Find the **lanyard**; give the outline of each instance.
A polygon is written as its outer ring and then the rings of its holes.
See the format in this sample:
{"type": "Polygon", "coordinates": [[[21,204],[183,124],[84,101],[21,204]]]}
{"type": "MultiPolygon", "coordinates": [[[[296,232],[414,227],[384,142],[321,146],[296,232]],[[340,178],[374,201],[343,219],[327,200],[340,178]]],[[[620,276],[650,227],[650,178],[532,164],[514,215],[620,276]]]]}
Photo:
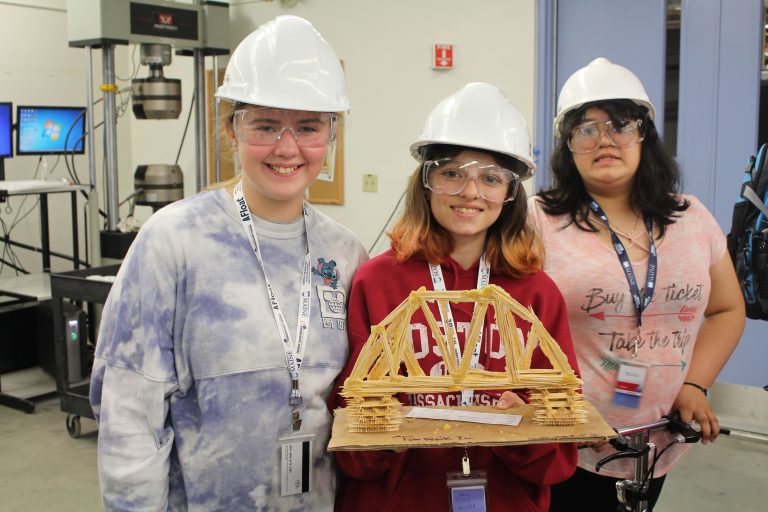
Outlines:
{"type": "Polygon", "coordinates": [[[590,206],[591,209],[609,229],[613,247],[620,262],[629,286],[637,316],[637,327],[634,339],[633,357],[636,357],[640,339],[640,330],[642,323],[642,314],[650,302],[653,296],[658,268],[656,249],[653,236],[652,221],[650,217],[644,215],[644,223],[650,239],[650,246],[646,278],[645,290],[641,296],[633,269],[624,245],[610,226],[607,216],[596,201],[592,199],[590,206]]]}
{"type": "MultiPolygon", "coordinates": [[[[292,387],[289,399],[289,405],[293,406],[293,430],[299,430],[301,423],[299,408],[303,401],[299,389],[299,373],[306,347],[311,305],[311,281],[309,236],[307,234],[307,247],[303,265],[295,342],[293,340],[273,289],[267,277],[266,270],[260,250],[256,233],[248,206],[244,198],[242,188],[242,182],[238,182],[234,190],[234,202],[241,219],[244,231],[253,249],[263,273],[270,303],[276,325],[281,337],[287,368],[290,374],[292,387]]],[[[303,213],[306,224],[307,214],[306,203],[303,203],[303,213]]]]}
{"type": "MultiPolygon", "coordinates": [[[[446,303],[445,311],[439,307],[441,319],[445,328],[446,333],[451,331],[456,366],[459,367],[462,358],[460,346],[450,305],[450,303],[446,303]]],[[[480,259],[477,282],[477,289],[483,288],[489,283],[490,273],[490,267],[487,262],[485,252],[480,259]]],[[[434,291],[445,291],[446,289],[441,267],[429,262],[430,273],[432,280],[434,291]]],[[[470,364],[470,368],[476,368],[478,363],[482,337],[483,329],[481,328],[478,335],[478,341],[473,352],[470,364]]],[[[462,405],[472,405],[473,390],[462,390],[462,405]]]]}

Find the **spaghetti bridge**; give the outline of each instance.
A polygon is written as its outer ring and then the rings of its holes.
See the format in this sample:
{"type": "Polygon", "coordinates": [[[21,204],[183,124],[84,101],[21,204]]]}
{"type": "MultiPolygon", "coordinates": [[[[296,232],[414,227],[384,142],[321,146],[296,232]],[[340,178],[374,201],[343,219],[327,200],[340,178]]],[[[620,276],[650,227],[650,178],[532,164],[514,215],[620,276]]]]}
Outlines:
{"type": "Polygon", "coordinates": [[[371,328],[371,333],[364,346],[349,377],[345,381],[341,394],[347,401],[350,431],[369,432],[398,430],[402,420],[402,407],[395,393],[454,392],[464,390],[497,390],[528,389],[535,409],[534,421],[543,425],[571,425],[587,422],[582,395],[577,391],[582,383],[571,367],[564,353],[532,310],[524,307],[496,285],[489,285],[481,289],[461,291],[429,291],[423,287],[413,292],[381,322],[371,328]],[[408,337],[408,331],[412,315],[419,310],[423,313],[438,347],[446,368],[446,375],[427,376],[420,367],[408,337]],[[493,307],[506,360],[505,372],[494,372],[470,367],[472,355],[479,340],[488,307],[493,307]],[[462,354],[459,359],[454,352],[452,327],[447,326],[444,334],[439,327],[429,304],[435,302],[444,315],[449,303],[473,302],[475,307],[462,354]],[[551,364],[551,369],[530,368],[533,352],[538,346],[551,364]],[[516,316],[532,325],[524,349],[516,325],[516,316]],[[406,373],[400,373],[403,365],[406,373]]]}

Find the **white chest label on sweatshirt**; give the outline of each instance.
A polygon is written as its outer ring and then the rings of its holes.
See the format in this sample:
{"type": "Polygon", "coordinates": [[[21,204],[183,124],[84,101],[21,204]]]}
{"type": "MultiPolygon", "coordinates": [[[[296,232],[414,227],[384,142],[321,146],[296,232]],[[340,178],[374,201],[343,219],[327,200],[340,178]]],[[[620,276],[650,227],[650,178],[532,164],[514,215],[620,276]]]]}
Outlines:
{"type": "Polygon", "coordinates": [[[320,308],[320,314],[322,318],[322,323],[324,328],[330,328],[342,330],[346,330],[346,294],[343,289],[325,285],[317,285],[316,290],[320,308]]]}

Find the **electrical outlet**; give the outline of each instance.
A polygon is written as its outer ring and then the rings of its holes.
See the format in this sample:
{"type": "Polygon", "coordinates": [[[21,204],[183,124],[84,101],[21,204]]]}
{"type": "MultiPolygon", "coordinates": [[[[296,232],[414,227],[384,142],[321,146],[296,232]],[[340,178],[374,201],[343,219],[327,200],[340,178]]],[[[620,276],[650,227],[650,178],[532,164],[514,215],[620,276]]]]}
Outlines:
{"type": "Polygon", "coordinates": [[[366,192],[377,193],[377,178],[378,178],[377,174],[363,174],[363,180],[362,191],[366,192]]]}

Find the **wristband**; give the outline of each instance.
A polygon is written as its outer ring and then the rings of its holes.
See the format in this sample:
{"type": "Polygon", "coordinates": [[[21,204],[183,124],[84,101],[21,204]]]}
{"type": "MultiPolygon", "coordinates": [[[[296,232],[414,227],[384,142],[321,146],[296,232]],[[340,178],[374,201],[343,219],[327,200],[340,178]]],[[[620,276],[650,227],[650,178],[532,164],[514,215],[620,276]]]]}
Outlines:
{"type": "Polygon", "coordinates": [[[686,381],[682,384],[687,385],[694,387],[698,389],[706,396],[708,395],[708,390],[702,386],[692,382],[691,382],[686,381]]]}

